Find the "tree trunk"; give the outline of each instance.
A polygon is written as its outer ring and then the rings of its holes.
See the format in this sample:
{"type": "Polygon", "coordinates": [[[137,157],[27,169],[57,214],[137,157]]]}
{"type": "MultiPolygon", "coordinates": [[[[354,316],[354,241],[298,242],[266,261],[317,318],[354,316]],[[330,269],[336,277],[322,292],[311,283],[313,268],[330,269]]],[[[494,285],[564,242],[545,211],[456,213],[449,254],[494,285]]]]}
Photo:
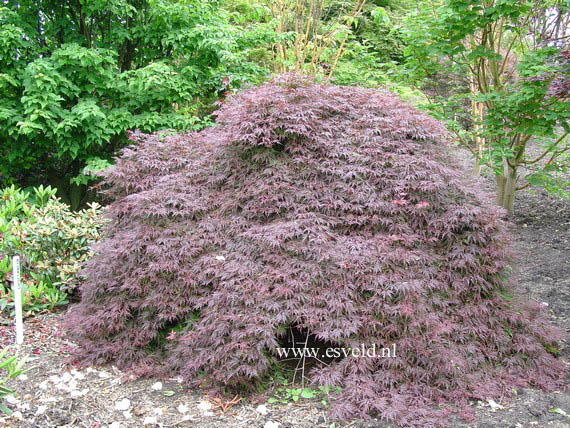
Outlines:
{"type": "Polygon", "coordinates": [[[517,176],[517,172],[516,168],[508,166],[504,175],[496,175],[497,183],[497,204],[506,209],[509,215],[512,215],[514,210],[514,199],[516,187],[517,176]]]}
{"type": "MultiPolygon", "coordinates": [[[[474,169],[472,174],[475,176],[479,176],[481,172],[481,160],[483,156],[483,152],[485,147],[485,139],[481,137],[482,129],[482,124],[484,116],[484,107],[483,103],[474,101],[472,98],[472,114],[474,121],[475,147],[476,156],[474,169]]],[[[471,89],[472,95],[476,95],[477,91],[474,80],[474,76],[472,75],[471,89]]]]}
{"type": "Polygon", "coordinates": [[[48,175],[48,184],[57,189],[57,196],[74,211],[79,209],[84,201],[88,188],[84,185],[78,185],[69,182],[69,175],[61,175],[54,171],[51,171],[48,175]]]}

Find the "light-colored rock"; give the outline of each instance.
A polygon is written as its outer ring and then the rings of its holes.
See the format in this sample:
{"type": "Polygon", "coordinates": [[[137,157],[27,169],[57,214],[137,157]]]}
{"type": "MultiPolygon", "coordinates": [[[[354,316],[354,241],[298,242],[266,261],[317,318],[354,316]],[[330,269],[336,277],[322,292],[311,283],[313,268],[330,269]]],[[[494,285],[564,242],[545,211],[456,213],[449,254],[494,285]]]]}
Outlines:
{"type": "Polygon", "coordinates": [[[257,412],[264,416],[268,414],[269,412],[269,411],[266,405],[262,404],[258,406],[257,405],[256,412],[257,412]]]}
{"type": "Polygon", "coordinates": [[[499,409],[503,409],[505,408],[501,405],[495,402],[494,400],[490,399],[488,401],[488,405],[489,405],[492,411],[494,411],[499,409]]]}
{"type": "Polygon", "coordinates": [[[277,422],[272,421],[268,421],[264,424],[264,428],[279,428],[280,424],[277,422]]]}
{"type": "Polygon", "coordinates": [[[21,421],[23,420],[23,416],[21,412],[19,411],[14,411],[10,416],[10,417],[21,421]]]}
{"type": "Polygon", "coordinates": [[[126,398],[123,399],[115,403],[115,410],[122,411],[129,410],[129,409],[131,405],[130,400],[126,398]]]}
{"type": "Polygon", "coordinates": [[[189,406],[185,404],[181,404],[177,407],[177,411],[182,414],[184,414],[188,412],[189,410],[189,406]]]}
{"type": "Polygon", "coordinates": [[[212,405],[210,402],[206,401],[201,401],[198,405],[198,409],[200,409],[202,411],[206,411],[211,410],[213,406],[212,405]]]}
{"type": "Polygon", "coordinates": [[[84,374],[80,372],[75,369],[72,369],[71,372],[70,372],[73,377],[78,380],[82,380],[86,377],[85,376],[84,374]]]}
{"type": "Polygon", "coordinates": [[[75,390],[75,389],[70,391],[70,395],[72,398],[76,398],[84,396],[89,392],[89,388],[85,388],[81,390],[75,390]]]}
{"type": "Polygon", "coordinates": [[[158,391],[162,390],[163,387],[162,382],[158,381],[160,382],[155,382],[151,387],[153,390],[158,391]]]}
{"type": "Polygon", "coordinates": [[[109,373],[104,371],[100,371],[98,374],[99,377],[103,379],[107,379],[111,377],[111,373],[110,375],[109,373]]]}
{"type": "Polygon", "coordinates": [[[143,425],[153,425],[158,423],[158,421],[157,417],[153,416],[148,416],[144,418],[143,425]]]}
{"type": "Polygon", "coordinates": [[[4,396],[5,401],[9,403],[10,404],[15,405],[19,403],[21,401],[17,399],[16,399],[14,395],[9,395],[5,397],[4,396]]]}

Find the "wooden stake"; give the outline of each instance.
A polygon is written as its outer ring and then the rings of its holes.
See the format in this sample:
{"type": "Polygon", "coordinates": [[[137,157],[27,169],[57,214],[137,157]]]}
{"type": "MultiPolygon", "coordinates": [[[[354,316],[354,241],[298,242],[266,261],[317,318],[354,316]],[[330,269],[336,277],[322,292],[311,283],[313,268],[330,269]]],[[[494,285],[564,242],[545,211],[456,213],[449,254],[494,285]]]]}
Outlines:
{"type": "Polygon", "coordinates": [[[13,287],[14,297],[15,311],[16,343],[17,345],[21,345],[23,342],[23,327],[22,304],[21,294],[20,277],[20,256],[13,256],[13,270],[12,274],[13,280],[13,287]]]}

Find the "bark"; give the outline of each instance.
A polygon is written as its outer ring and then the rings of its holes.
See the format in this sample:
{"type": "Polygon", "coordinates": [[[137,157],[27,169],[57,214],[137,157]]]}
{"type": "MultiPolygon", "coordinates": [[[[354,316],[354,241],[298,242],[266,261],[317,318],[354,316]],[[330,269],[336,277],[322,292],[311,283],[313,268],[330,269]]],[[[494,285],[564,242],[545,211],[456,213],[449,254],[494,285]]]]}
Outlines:
{"type": "MultiPolygon", "coordinates": [[[[473,176],[479,176],[481,172],[481,161],[485,145],[485,139],[481,136],[482,130],[481,128],[484,115],[484,107],[483,103],[474,101],[472,98],[471,104],[472,112],[472,116],[474,120],[475,148],[475,165],[473,171],[473,176]]],[[[475,76],[471,74],[470,88],[472,95],[476,95],[478,91],[475,80],[475,76]]]]}
{"type": "Polygon", "coordinates": [[[517,174],[516,168],[508,166],[505,175],[496,175],[497,183],[497,204],[506,209],[509,215],[512,215],[514,211],[514,200],[516,188],[517,174]]]}

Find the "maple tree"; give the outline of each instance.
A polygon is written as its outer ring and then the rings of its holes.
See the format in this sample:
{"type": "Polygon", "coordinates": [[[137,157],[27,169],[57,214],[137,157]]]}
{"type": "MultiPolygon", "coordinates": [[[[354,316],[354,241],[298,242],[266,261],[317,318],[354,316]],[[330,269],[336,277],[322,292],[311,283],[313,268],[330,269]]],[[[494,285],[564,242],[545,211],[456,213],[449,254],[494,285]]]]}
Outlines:
{"type": "Polygon", "coordinates": [[[341,387],[331,409],[333,416],[342,419],[375,414],[404,426],[436,426],[446,420],[446,402],[466,406],[468,398],[491,398],[509,394],[513,386],[536,386],[551,390],[564,384],[565,363],[554,354],[562,333],[547,323],[538,305],[515,297],[508,279],[509,250],[501,209],[451,162],[442,125],[390,94],[370,89],[319,84],[287,75],[227,98],[217,115],[217,126],[190,134],[130,134],[133,143],[105,176],[106,196],[112,198],[106,235],[85,269],[80,304],[71,308],[65,323],[79,345],[76,356],[84,363],[111,363],[140,374],[179,374],[190,384],[231,391],[253,390],[279,362],[275,350],[290,328],[302,329],[321,341],[345,348],[396,344],[397,358],[345,358],[312,369],[310,376],[315,385],[341,387]]]}

